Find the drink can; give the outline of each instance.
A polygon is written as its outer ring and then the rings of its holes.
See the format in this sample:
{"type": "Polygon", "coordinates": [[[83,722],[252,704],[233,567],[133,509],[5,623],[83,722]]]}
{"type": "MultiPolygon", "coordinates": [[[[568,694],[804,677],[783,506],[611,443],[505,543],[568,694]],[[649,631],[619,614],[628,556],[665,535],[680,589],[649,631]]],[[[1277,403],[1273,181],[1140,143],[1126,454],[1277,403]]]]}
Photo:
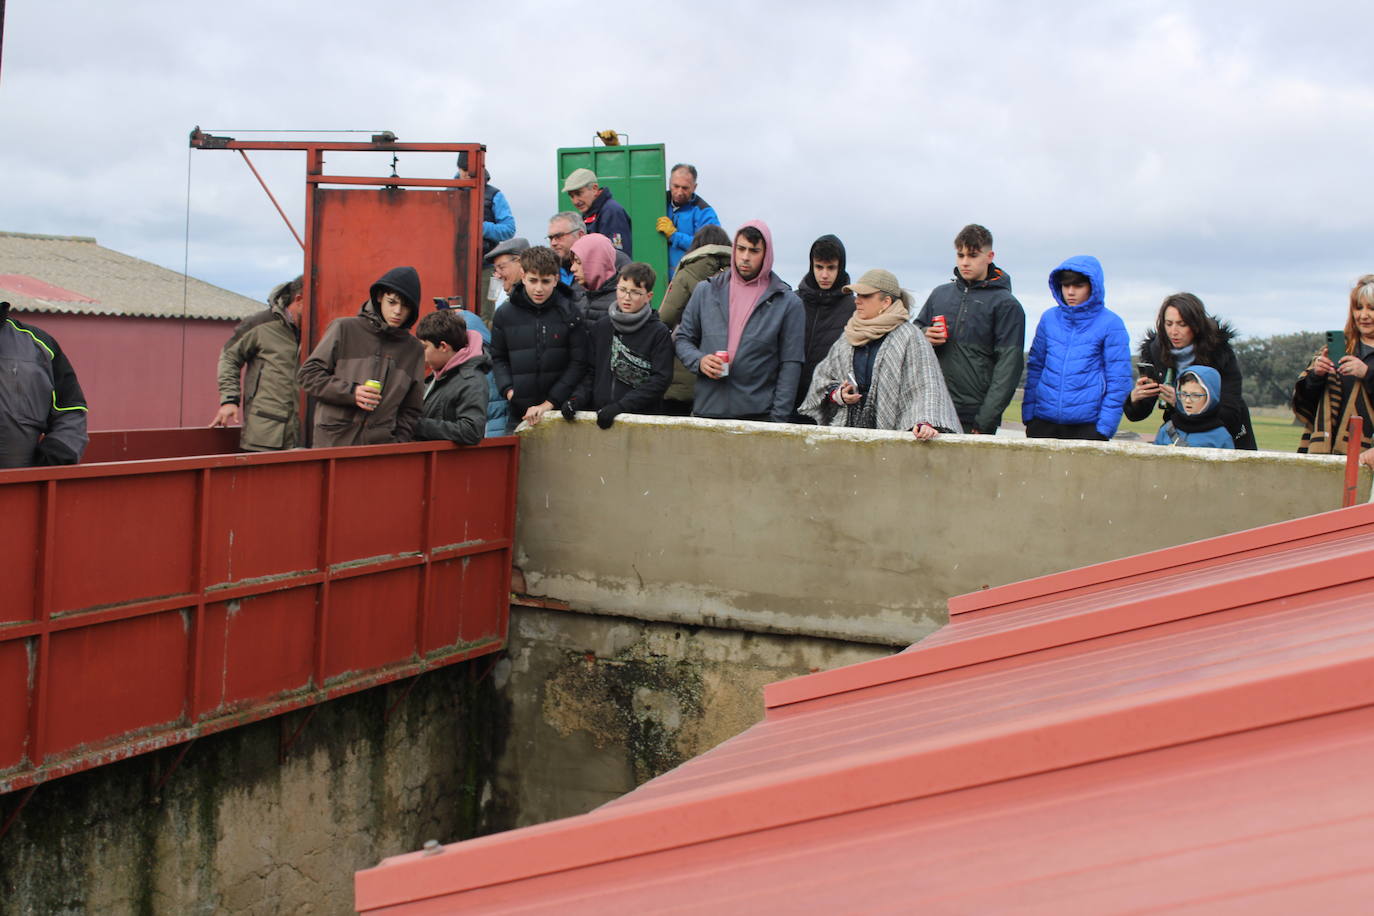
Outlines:
{"type": "Polygon", "coordinates": [[[944,315],[938,315],[933,319],[932,326],[941,332],[947,335],[948,331],[946,323],[946,319],[944,315]]]}
{"type": "Polygon", "coordinates": [[[382,389],[382,381],[374,379],[370,379],[364,382],[364,387],[371,389],[380,393],[382,389]]]}
{"type": "Polygon", "coordinates": [[[729,376],[729,353],[725,350],[718,350],[714,355],[722,361],[722,368],[720,376],[722,378],[729,376]]]}

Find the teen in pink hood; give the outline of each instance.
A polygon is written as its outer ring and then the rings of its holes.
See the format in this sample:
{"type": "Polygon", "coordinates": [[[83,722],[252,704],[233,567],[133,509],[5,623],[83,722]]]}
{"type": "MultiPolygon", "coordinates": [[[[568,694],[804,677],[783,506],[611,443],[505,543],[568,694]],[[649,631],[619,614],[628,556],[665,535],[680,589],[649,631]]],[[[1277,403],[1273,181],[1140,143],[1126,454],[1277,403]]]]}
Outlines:
{"type": "Polygon", "coordinates": [[[573,271],[587,293],[587,304],[583,312],[589,328],[608,313],[610,307],[615,301],[618,271],[615,266],[615,248],[604,235],[590,234],[577,240],[572,247],[573,271]]]}
{"type": "Polygon", "coordinates": [[[693,415],[701,417],[787,421],[792,411],[804,355],[805,315],[801,300],[773,271],[773,241],[766,223],[756,220],[744,224],[735,234],[731,269],[699,284],[693,292],[674,337],[678,357],[686,368],[699,376],[695,385],[693,415]],[[722,376],[715,351],[728,351],[728,373],[722,376]]]}

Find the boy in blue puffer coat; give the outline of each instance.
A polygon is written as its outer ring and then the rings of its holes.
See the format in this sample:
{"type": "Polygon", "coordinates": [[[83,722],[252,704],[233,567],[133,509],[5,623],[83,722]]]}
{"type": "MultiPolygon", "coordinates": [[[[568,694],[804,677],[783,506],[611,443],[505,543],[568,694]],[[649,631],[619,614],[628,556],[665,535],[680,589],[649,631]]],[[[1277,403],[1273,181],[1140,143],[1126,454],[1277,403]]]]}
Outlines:
{"type": "Polygon", "coordinates": [[[1040,319],[1028,358],[1027,378],[1021,410],[1027,437],[1071,439],[1109,440],[1115,435],[1121,416],[1120,406],[1133,385],[1128,333],[1121,318],[1106,308],[1102,268],[1095,256],[1077,256],[1067,259],[1049,275],[1049,286],[1058,306],[1047,311],[1040,319]]]}
{"type": "Polygon", "coordinates": [[[1171,412],[1171,419],[1162,425],[1154,441],[1158,445],[1235,449],[1235,444],[1231,434],[1221,420],[1219,411],[1220,405],[1221,378],[1219,372],[1212,367],[1195,365],[1188,368],[1180,375],[1176,389],[1176,401],[1183,409],[1171,412]]]}

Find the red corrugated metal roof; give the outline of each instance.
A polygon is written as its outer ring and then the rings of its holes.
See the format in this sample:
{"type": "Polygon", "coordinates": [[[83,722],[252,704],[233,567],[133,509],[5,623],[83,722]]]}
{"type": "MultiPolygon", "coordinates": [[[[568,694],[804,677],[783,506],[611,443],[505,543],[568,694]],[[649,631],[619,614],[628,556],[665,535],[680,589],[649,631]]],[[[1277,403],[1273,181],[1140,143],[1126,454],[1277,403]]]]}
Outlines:
{"type": "Polygon", "coordinates": [[[1374,601],[1374,506],[1360,506],[953,599],[949,626],[897,656],[769,686],[766,721],[609,805],[579,817],[389,860],[357,876],[358,906],[366,912],[593,912],[607,909],[725,913],[778,911],[1115,912],[1165,907],[1199,911],[1287,912],[1297,903],[1337,910],[1364,906],[1374,886],[1374,601]]]}

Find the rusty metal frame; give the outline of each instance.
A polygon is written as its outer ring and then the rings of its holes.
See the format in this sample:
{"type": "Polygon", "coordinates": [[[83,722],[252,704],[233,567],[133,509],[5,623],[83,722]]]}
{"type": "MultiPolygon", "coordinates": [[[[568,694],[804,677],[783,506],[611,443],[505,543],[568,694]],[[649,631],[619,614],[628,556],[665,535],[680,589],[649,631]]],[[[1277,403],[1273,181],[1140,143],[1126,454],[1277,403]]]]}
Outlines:
{"type": "MultiPolygon", "coordinates": [[[[197,127],[190,133],[190,147],[203,150],[236,150],[247,160],[246,151],[290,151],[306,153],[306,191],[328,185],[391,188],[448,188],[473,190],[478,202],[485,194],[485,145],[472,142],[399,142],[390,134],[377,134],[371,142],[305,140],[241,140],[208,134],[197,127]],[[324,156],[325,152],[366,152],[469,153],[472,179],[450,179],[332,175],[325,173],[324,156]]],[[[306,234],[303,242],[259,175],[258,180],[305,252],[304,275],[306,279],[302,321],[304,352],[308,352],[318,342],[310,336],[315,327],[313,279],[316,263],[314,196],[310,192],[305,195],[305,216],[306,234]]],[[[482,235],[478,232],[469,233],[467,259],[470,287],[477,295],[482,263],[482,235]]],[[[478,206],[478,226],[481,211],[478,206]]]]}

